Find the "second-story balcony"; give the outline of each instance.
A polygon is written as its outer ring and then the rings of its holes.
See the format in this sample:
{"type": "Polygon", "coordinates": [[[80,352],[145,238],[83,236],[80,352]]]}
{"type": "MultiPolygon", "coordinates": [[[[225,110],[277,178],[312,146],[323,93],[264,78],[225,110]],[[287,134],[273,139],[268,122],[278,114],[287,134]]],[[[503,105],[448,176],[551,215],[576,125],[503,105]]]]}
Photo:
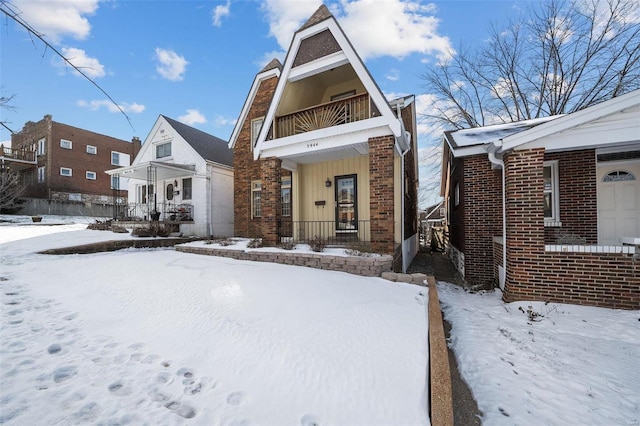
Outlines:
{"type": "Polygon", "coordinates": [[[369,95],[365,93],[303,109],[282,116],[276,117],[275,124],[275,133],[274,138],[282,138],[298,134],[339,125],[350,123],[370,118],[372,109],[369,95]]]}
{"type": "Polygon", "coordinates": [[[36,158],[36,152],[25,148],[17,149],[2,146],[0,153],[0,162],[3,168],[9,166],[15,170],[21,170],[35,167],[37,163],[36,158]]]}

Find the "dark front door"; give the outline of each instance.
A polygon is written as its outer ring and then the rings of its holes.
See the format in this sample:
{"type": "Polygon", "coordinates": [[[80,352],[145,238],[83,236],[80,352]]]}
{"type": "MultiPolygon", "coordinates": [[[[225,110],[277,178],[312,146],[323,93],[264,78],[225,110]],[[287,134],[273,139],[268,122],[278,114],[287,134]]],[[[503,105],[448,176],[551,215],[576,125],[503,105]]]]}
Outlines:
{"type": "Polygon", "coordinates": [[[336,214],[335,212],[336,230],[337,233],[342,233],[357,232],[358,225],[357,210],[357,180],[356,175],[347,175],[345,176],[339,176],[335,178],[336,214]]]}

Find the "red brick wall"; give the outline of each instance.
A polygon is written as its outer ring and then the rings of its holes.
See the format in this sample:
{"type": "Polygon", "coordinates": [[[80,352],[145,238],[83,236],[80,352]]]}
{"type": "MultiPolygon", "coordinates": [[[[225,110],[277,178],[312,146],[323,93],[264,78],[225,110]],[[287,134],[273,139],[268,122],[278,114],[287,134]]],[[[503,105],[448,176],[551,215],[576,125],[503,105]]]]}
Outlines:
{"type": "Polygon", "coordinates": [[[633,261],[631,255],[617,254],[546,252],[538,256],[534,262],[534,270],[528,280],[517,285],[510,284],[504,294],[504,301],[532,300],[559,303],[567,303],[621,309],[640,309],[640,261],[633,261]]]}
{"type": "Polygon", "coordinates": [[[274,246],[279,242],[278,227],[277,225],[281,215],[281,160],[276,158],[270,158],[260,161],[261,169],[262,193],[261,205],[262,211],[262,232],[263,244],[267,246],[274,246]]]}
{"type": "Polygon", "coordinates": [[[586,244],[597,244],[597,193],[596,158],[594,150],[576,151],[545,154],[545,161],[558,160],[560,216],[562,227],[545,227],[545,240],[547,244],[557,244],[558,238],[568,234],[575,235],[584,238],[586,244]]]}
{"type": "Polygon", "coordinates": [[[543,174],[544,148],[509,153],[505,156],[507,205],[507,277],[503,296],[505,301],[532,300],[590,305],[614,308],[640,309],[640,262],[634,261],[630,255],[612,254],[545,252],[545,236],[543,202],[543,174]]]}
{"type": "MultiPolygon", "coordinates": [[[[483,285],[494,282],[494,276],[491,266],[493,262],[493,236],[502,236],[502,178],[500,169],[494,170],[486,154],[464,157],[463,168],[463,179],[460,188],[460,206],[462,206],[463,228],[462,238],[464,242],[464,247],[457,246],[465,255],[465,280],[470,283],[483,285]]],[[[455,214],[457,210],[454,206],[454,214],[457,221],[461,215],[455,214]]],[[[451,200],[455,198],[453,191],[451,200]]],[[[457,240],[461,235],[456,235],[457,240]]]]}
{"type": "Polygon", "coordinates": [[[373,250],[387,254],[393,254],[395,245],[394,236],[394,147],[395,140],[393,136],[369,138],[370,209],[371,235],[371,246],[373,250]]]}
{"type": "Polygon", "coordinates": [[[240,131],[234,147],[234,231],[236,236],[247,237],[263,237],[264,232],[262,222],[265,214],[260,218],[251,218],[251,180],[262,180],[262,172],[260,162],[253,160],[253,153],[251,147],[251,120],[265,116],[273,97],[278,78],[274,76],[261,82],[249,111],[240,131]]]}
{"type": "MultiPolygon", "coordinates": [[[[47,198],[52,192],[79,193],[93,195],[101,195],[110,196],[114,195],[111,189],[111,177],[103,172],[118,167],[111,164],[111,152],[115,151],[130,155],[131,163],[142,146],[139,141],[133,143],[53,121],[49,115],[42,120],[36,123],[27,123],[22,131],[12,136],[12,146],[16,147],[32,144],[36,144],[39,139],[46,138],[46,148],[45,155],[38,157],[38,167],[45,166],[45,184],[37,184],[37,172],[33,170],[31,178],[33,186],[28,189],[27,196],[42,198],[47,198]],[[65,149],[60,147],[60,139],[71,140],[73,149],[65,149]],[[60,167],[72,168],[72,177],[67,177],[60,175],[60,167]],[[97,155],[88,154],[86,150],[87,144],[97,147],[97,155]],[[86,171],[96,172],[96,180],[86,180],[86,171]]],[[[127,191],[119,191],[118,196],[126,197],[127,191]]]]}

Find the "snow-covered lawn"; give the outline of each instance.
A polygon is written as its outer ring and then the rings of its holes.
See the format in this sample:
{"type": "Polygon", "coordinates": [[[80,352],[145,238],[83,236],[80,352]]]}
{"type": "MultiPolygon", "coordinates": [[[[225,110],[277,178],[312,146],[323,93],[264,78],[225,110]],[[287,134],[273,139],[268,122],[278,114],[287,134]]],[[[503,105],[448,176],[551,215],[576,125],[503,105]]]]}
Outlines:
{"type": "Polygon", "coordinates": [[[527,303],[503,303],[499,291],[471,294],[452,284],[439,283],[438,292],[445,318],[452,324],[451,341],[463,377],[469,385],[482,412],[484,425],[640,425],[640,311],[626,311],[561,304],[527,303]]]}
{"type": "Polygon", "coordinates": [[[0,423],[20,425],[88,424],[301,425],[428,425],[426,288],[335,272],[180,253],[172,249],[130,250],[98,254],[57,256],[35,254],[40,250],[131,236],[84,229],[87,223],[55,225],[57,219],[45,217],[44,224],[0,223],[0,423]]]}

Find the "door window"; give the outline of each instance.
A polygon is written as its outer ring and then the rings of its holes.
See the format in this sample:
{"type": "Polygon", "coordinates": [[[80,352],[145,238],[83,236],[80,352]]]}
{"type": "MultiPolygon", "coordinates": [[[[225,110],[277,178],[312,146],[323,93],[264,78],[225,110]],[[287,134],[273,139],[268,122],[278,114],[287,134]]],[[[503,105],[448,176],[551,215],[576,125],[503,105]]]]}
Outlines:
{"type": "Polygon", "coordinates": [[[336,232],[356,232],[358,228],[357,209],[357,184],[356,175],[335,177],[336,199],[336,232]]]}

